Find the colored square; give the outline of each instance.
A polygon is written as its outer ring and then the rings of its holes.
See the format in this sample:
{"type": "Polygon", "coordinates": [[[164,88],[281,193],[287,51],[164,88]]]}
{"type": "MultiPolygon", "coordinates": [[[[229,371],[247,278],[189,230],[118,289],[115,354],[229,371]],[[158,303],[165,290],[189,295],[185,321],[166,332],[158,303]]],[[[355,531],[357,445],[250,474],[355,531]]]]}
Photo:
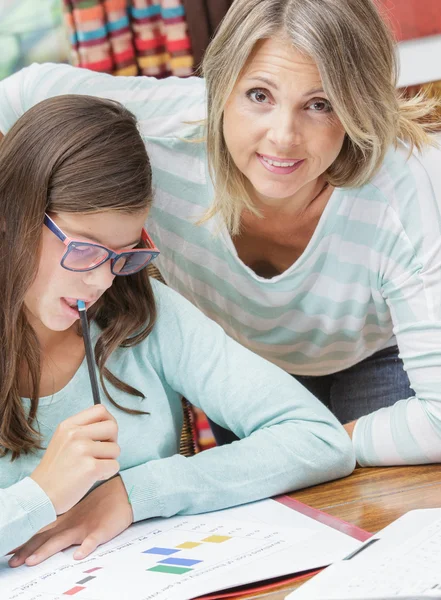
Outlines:
{"type": "Polygon", "coordinates": [[[176,549],[163,548],[159,547],[153,547],[145,551],[142,553],[155,554],[159,555],[168,556],[176,553],[180,551],[176,549]]]}
{"type": "Polygon", "coordinates": [[[77,582],[76,583],[80,585],[84,584],[96,578],[96,576],[89,576],[77,582]]]}
{"type": "Polygon", "coordinates": [[[226,541],[231,539],[232,538],[228,536],[212,535],[202,540],[203,542],[216,543],[222,543],[226,541]]]}
{"type": "Polygon", "coordinates": [[[192,542],[186,542],[176,546],[176,548],[185,549],[192,549],[197,547],[201,545],[200,543],[192,542]]]}
{"type": "Polygon", "coordinates": [[[87,589],[83,586],[75,586],[75,587],[63,593],[63,595],[67,595],[72,596],[81,591],[85,589],[87,589]]]}
{"type": "Polygon", "coordinates": [[[189,568],[170,566],[165,565],[161,565],[157,564],[159,565],[146,570],[148,571],[179,575],[182,574],[192,571],[194,569],[189,568]]]}
{"type": "Polygon", "coordinates": [[[91,573],[95,571],[100,570],[103,568],[101,567],[95,567],[84,571],[84,573],[91,573]]]}
{"type": "Polygon", "coordinates": [[[160,561],[160,564],[164,564],[180,566],[188,567],[193,566],[204,561],[200,560],[196,560],[183,558],[173,557],[172,558],[168,558],[160,561]]]}

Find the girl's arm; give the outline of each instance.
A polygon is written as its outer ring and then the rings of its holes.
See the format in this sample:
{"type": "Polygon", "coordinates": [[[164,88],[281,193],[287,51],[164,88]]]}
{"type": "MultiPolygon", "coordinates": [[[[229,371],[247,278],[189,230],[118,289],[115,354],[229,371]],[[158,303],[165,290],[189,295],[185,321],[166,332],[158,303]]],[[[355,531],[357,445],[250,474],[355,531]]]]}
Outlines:
{"type": "Polygon", "coordinates": [[[120,475],[130,496],[135,520],[156,516],[204,512],[253,501],[348,475],[354,467],[354,457],[350,439],[332,414],[311,394],[290,375],[248,350],[228,337],[222,329],[181,296],[158,282],[154,282],[159,314],[158,321],[148,340],[148,358],[167,387],[179,392],[218,424],[232,430],[241,440],[232,444],[207,450],[188,459],[178,455],[150,462],[122,471],[120,475]]]}
{"type": "Polygon", "coordinates": [[[28,540],[42,528],[56,520],[56,513],[53,505],[46,493],[42,490],[38,484],[29,477],[26,478],[6,489],[0,489],[0,556],[3,556],[28,540]]]}
{"type": "Polygon", "coordinates": [[[351,442],[342,427],[327,409],[292,377],[228,338],[222,329],[174,291],[153,280],[159,315],[154,330],[143,344],[136,348],[138,366],[144,360],[153,366],[163,385],[172,405],[151,406],[154,411],[166,410],[165,419],[170,417],[170,409],[177,415],[181,409],[180,399],[174,390],[180,392],[222,426],[230,428],[242,439],[230,445],[211,449],[190,458],[176,455],[152,461],[121,471],[119,476],[100,486],[59,519],[54,527],[34,537],[19,550],[12,565],[36,564],[72,544],[80,545],[75,554],[76,559],[84,558],[97,547],[122,531],[134,520],[178,514],[206,512],[251,501],[348,475],[355,465],[351,442]]]}
{"type": "MultiPolygon", "coordinates": [[[[116,459],[119,454],[119,447],[116,442],[118,429],[116,421],[104,406],[98,404],[63,421],[57,428],[40,462],[30,476],[11,486],[0,490],[0,557],[28,540],[42,528],[55,520],[57,515],[63,514],[79,501],[96,482],[108,479],[118,472],[119,464],[116,459]]],[[[7,470],[10,457],[6,456],[0,463],[0,468],[7,470]]]]}

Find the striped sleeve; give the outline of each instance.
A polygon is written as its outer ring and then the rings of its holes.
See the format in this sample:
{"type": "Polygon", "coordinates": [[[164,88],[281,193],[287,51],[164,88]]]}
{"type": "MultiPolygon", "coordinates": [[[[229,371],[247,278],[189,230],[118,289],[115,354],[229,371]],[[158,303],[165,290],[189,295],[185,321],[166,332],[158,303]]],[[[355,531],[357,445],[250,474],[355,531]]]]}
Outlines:
{"type": "Polygon", "coordinates": [[[441,217],[431,184],[424,169],[416,157],[396,167],[402,168],[402,175],[395,173],[390,179],[394,181],[384,222],[378,229],[375,245],[381,249],[375,270],[379,273],[379,286],[390,311],[399,350],[415,396],[404,398],[391,407],[381,409],[358,420],[354,432],[354,443],[358,463],[363,466],[434,463],[441,461],[441,217]]]}
{"type": "Polygon", "coordinates": [[[146,138],[156,138],[175,137],[185,123],[203,119],[205,112],[205,89],[203,80],[196,77],[185,78],[171,77],[160,80],[153,77],[119,77],[62,64],[33,64],[0,82],[0,131],[5,134],[22,114],[34,105],[47,98],[67,94],[83,94],[116,100],[124,105],[137,117],[142,135],[146,138]]]}

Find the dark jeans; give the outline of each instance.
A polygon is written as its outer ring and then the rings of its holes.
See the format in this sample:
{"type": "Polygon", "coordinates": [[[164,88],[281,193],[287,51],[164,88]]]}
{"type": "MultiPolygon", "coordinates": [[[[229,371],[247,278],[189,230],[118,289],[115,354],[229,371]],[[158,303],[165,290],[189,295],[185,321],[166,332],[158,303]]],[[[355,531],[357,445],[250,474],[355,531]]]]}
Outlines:
{"type": "MultiPolygon", "coordinates": [[[[397,401],[414,395],[407,374],[404,370],[402,361],[398,356],[398,349],[396,345],[378,352],[355,365],[349,368],[331,375],[321,376],[296,376],[297,380],[328,407],[339,420],[343,424],[375,411],[383,407],[391,406],[397,401]]],[[[221,427],[209,420],[212,431],[218,445],[223,445],[239,439],[232,432],[221,427]]]]}

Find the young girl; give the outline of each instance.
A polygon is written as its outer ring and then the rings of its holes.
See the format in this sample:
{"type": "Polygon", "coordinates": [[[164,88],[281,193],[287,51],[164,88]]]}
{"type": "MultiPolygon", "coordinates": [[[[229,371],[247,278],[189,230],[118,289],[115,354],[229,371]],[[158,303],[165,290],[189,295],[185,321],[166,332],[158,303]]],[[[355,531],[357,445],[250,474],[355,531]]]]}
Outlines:
{"type": "Polygon", "coordinates": [[[151,173],[145,147],[132,114],[116,102],[72,95],[43,101],[22,116],[0,143],[0,208],[3,222],[0,238],[0,340],[0,556],[17,549],[10,565],[35,564],[72,543],[82,544],[75,556],[80,559],[139,519],[216,510],[347,475],[355,465],[350,440],[331,413],[288,374],[234,342],[220,328],[174,291],[148,278],[145,267],[158,252],[143,227],[152,197],[151,173]],[[241,441],[187,458],[178,454],[182,417],[180,395],[204,410],[215,422],[232,430],[241,441]],[[93,406],[76,301],[86,301],[99,376],[102,405],[93,406]],[[31,539],[39,530],[55,522],[59,514],[56,524],[31,539]]]}

